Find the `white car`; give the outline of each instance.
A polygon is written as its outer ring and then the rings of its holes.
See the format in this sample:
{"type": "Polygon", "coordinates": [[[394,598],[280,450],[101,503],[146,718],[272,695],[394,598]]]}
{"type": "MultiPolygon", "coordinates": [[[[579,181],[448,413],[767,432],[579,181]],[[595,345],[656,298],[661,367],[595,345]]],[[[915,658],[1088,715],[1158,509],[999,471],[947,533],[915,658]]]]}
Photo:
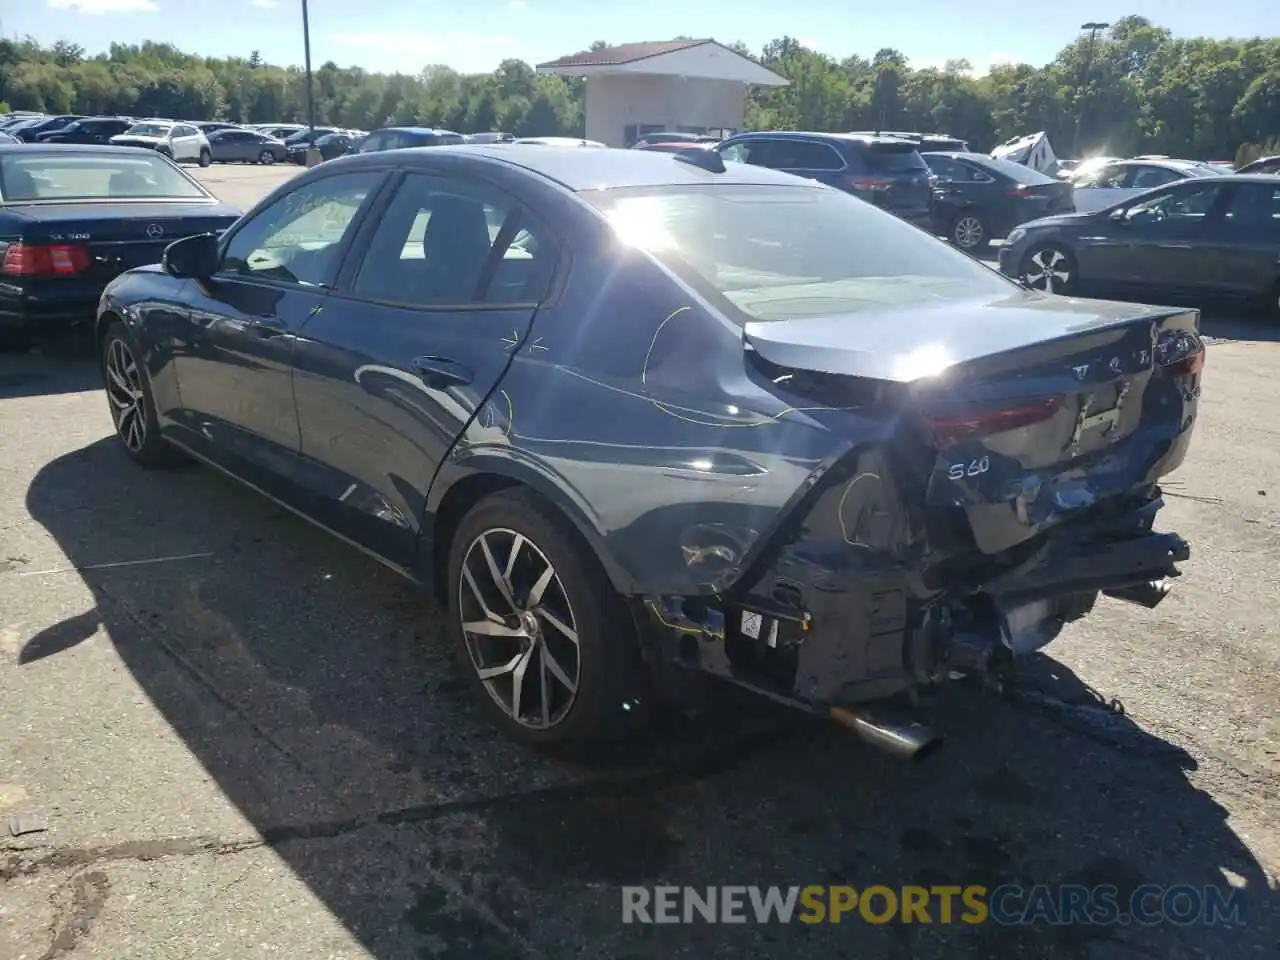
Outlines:
{"type": "Polygon", "coordinates": [[[578,138],[550,136],[546,137],[534,137],[518,138],[511,142],[518,144],[556,146],[561,147],[583,147],[604,148],[605,144],[601,142],[578,138]]]}
{"type": "Polygon", "coordinates": [[[212,159],[212,151],[208,139],[200,129],[189,123],[161,121],[144,121],[134,125],[123,133],[110,138],[109,143],[113,145],[151,148],[178,162],[195,162],[202,166],[208,166],[212,159]]]}
{"type": "Polygon", "coordinates": [[[1093,212],[1123,201],[1150,189],[1186,179],[1219,176],[1228,172],[1199,162],[1174,159],[1135,159],[1109,162],[1074,174],[1069,178],[1074,188],[1075,211],[1083,213],[1093,212]]]}

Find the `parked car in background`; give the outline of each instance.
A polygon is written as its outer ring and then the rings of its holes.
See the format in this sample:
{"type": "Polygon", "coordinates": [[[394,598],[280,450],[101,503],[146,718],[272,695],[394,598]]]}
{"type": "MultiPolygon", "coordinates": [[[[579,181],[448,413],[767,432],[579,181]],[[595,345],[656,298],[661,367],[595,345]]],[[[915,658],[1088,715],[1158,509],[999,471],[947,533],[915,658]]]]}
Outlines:
{"type": "Polygon", "coordinates": [[[1073,173],[1069,181],[1074,188],[1074,200],[1076,209],[1081,212],[1089,212],[1109,207],[1152,188],[1172,183],[1183,179],[1219,176],[1228,172],[1200,162],[1174,159],[1164,160],[1134,160],[1117,161],[1100,165],[1090,171],[1073,173]]]}
{"type": "Polygon", "coordinates": [[[87,117],[73,122],[58,130],[45,132],[38,135],[36,139],[37,143],[96,144],[106,144],[114,136],[121,134],[136,124],[137,120],[127,117],[87,117]]]}
{"type": "Polygon", "coordinates": [[[847,134],[775,131],[739,134],[728,138],[712,147],[726,160],[779,170],[837,187],[920,226],[932,228],[932,194],[931,173],[913,141],[847,134]]]}
{"type": "Polygon", "coordinates": [[[1141,193],[1102,209],[1035,220],[1013,229],[999,253],[1000,270],[1036,289],[1059,293],[1107,293],[1146,299],[1162,295],[1223,296],[1261,303],[1280,320],[1280,181],[1271,175],[1198,176],[1141,193]]]}
{"type": "Polygon", "coordinates": [[[10,131],[23,142],[36,142],[40,134],[59,131],[70,124],[83,118],[79,115],[53,115],[16,126],[10,131]]]}
{"type": "Polygon", "coordinates": [[[670,153],[680,153],[686,151],[703,151],[712,149],[716,143],[708,143],[693,141],[683,141],[679,142],[648,142],[635,145],[632,149],[670,153]]]}
{"type": "Polygon", "coordinates": [[[306,125],[290,123],[286,124],[265,124],[255,125],[255,129],[267,136],[285,141],[290,137],[299,132],[307,129],[306,125]]]}
{"type": "Polygon", "coordinates": [[[229,122],[219,121],[195,121],[197,122],[184,121],[189,123],[197,128],[207,136],[211,133],[217,131],[230,129],[234,130],[247,129],[241,125],[229,122]]]}
{"type": "Polygon", "coordinates": [[[450,130],[426,127],[387,127],[374,130],[360,141],[354,152],[367,153],[406,148],[460,144],[466,141],[463,135],[450,130]]]}
{"type": "Polygon", "coordinates": [[[108,142],[113,145],[140,147],[152,149],[178,162],[198,162],[200,166],[208,166],[212,161],[212,153],[207,137],[191,124],[166,121],[145,121],[136,124],[121,134],[110,138],[108,142]]]}
{"type": "Polygon", "coordinates": [[[267,164],[286,161],[288,149],[283,141],[252,130],[233,128],[212,131],[207,135],[213,162],[237,162],[267,164]]]}
{"type": "Polygon", "coordinates": [[[103,146],[29,144],[0,147],[0,338],[12,347],[83,324],[87,335],[101,291],[117,274],[136,266],[158,262],[167,243],[192,235],[219,232],[235,221],[239,211],[220,202],[170,160],[154,153],[103,146]]]}
{"type": "Polygon", "coordinates": [[[304,127],[299,131],[295,131],[284,138],[285,156],[291,164],[306,164],[307,158],[307,150],[310,150],[312,142],[319,143],[321,137],[328,137],[330,133],[339,133],[338,127],[316,127],[313,133],[309,127],[304,127]]]}
{"type": "Polygon", "coordinates": [[[19,139],[0,129],[0,144],[18,144],[23,143],[19,139]]]}
{"type": "Polygon", "coordinates": [[[483,144],[500,143],[508,143],[516,140],[513,134],[502,132],[479,132],[476,133],[464,135],[464,140],[469,143],[483,144]]]}
{"type": "MultiPolygon", "coordinates": [[[[97,329],[107,404],[121,453],[145,469],[193,457],[224,470],[376,557],[435,597],[476,701],[500,727],[525,744],[590,756],[653,716],[650,706],[691,670],[838,722],[898,756],[911,757],[939,742],[917,715],[886,722],[882,700],[1031,655],[1092,609],[1101,592],[1153,607],[1190,548],[1178,535],[1151,527],[1162,502],[1157,482],[1182,463],[1193,437],[1204,354],[1196,310],[1081,301],[1030,292],[927,234],[840,190],[707,154],[475,145],[344,157],[289,180],[221,238],[194,237],[168,247],[163,263],[118,277],[101,297],[97,329]]],[[[111,492],[127,501],[150,487],[124,481],[111,492]]],[[[968,729],[977,750],[986,736],[979,720],[968,729]]]]}
{"type": "Polygon", "coordinates": [[[1260,158],[1248,164],[1241,168],[1236,172],[1240,174],[1280,174],[1280,156],[1269,156],[1271,157],[1260,158]]]}
{"type": "Polygon", "coordinates": [[[888,137],[913,141],[921,152],[971,152],[968,143],[962,139],[943,134],[929,134],[914,132],[884,131],[869,132],[865,131],[853,131],[851,135],[869,137],[888,137]]]}
{"type": "Polygon", "coordinates": [[[1020,224],[1048,215],[1074,211],[1071,184],[1016,163],[970,152],[922,152],[922,156],[937,178],[934,188],[933,213],[934,230],[965,252],[978,253],[986,249],[992,240],[1001,237],[1020,224]]]}
{"type": "Polygon", "coordinates": [[[564,147],[576,147],[605,148],[606,145],[602,142],[580,138],[550,136],[548,137],[532,137],[518,138],[511,142],[516,144],[564,147]]]}
{"type": "Polygon", "coordinates": [[[642,147],[656,143],[672,143],[683,142],[699,144],[713,144],[719,142],[722,138],[710,135],[684,132],[661,131],[645,133],[629,145],[632,148],[642,147]]]}
{"type": "Polygon", "coordinates": [[[311,131],[305,128],[295,133],[283,141],[286,147],[286,157],[289,162],[301,165],[305,165],[307,161],[307,153],[314,143],[316,149],[321,150],[320,141],[329,136],[344,132],[332,127],[317,127],[314,131],[314,141],[311,131]]]}

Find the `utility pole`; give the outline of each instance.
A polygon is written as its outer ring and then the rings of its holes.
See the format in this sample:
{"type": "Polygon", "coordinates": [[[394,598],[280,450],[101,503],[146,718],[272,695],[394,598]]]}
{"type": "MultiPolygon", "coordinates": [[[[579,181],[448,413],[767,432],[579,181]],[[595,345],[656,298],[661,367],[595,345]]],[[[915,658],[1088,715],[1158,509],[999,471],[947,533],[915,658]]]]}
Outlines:
{"type": "Polygon", "coordinates": [[[307,166],[314,166],[320,159],[316,156],[315,139],[315,111],[310,42],[308,0],[301,0],[303,24],[305,60],[306,103],[309,133],[308,137],[307,166]]]}
{"type": "Polygon", "coordinates": [[[1109,23],[1091,21],[1081,25],[1080,30],[1089,32],[1089,40],[1087,45],[1077,86],[1077,112],[1073,142],[1072,159],[1080,159],[1080,143],[1085,100],[1084,91],[1089,79],[1089,75],[1098,33],[1110,27],[1109,23]]]}

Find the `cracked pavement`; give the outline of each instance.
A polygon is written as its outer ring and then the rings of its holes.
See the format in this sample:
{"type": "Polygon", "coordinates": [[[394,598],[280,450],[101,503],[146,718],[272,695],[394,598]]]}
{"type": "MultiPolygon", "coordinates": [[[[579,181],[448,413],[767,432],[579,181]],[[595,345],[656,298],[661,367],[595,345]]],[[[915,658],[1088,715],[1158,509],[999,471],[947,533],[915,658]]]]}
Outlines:
{"type": "MultiPolygon", "coordinates": [[[[598,770],[553,763],[495,736],[453,666],[430,605],[373,562],[207,469],[139,472],[115,450],[93,362],[71,357],[0,356],[0,954],[7,960],[199,958],[599,958],[892,957],[1229,960],[1280,953],[1280,692],[1277,675],[1280,444],[1271,414],[1279,397],[1277,333],[1242,319],[1214,316],[1200,422],[1189,463],[1171,478],[1163,524],[1190,539],[1194,554],[1170,598],[1154,612],[1108,600],[1025,668],[1024,684],[1004,695],[954,686],[925,708],[949,741],[927,762],[906,766],[876,754],[838,729],[726,691],[701,717],[681,719],[598,770]],[[1229,884],[1242,890],[1243,923],[1219,927],[885,926],[623,926],[620,884],[922,884],[943,883],[1229,884]],[[8,837],[11,816],[45,829],[8,837]]],[[[201,173],[223,197],[248,207],[265,187],[297,171],[217,166],[201,173]]]]}

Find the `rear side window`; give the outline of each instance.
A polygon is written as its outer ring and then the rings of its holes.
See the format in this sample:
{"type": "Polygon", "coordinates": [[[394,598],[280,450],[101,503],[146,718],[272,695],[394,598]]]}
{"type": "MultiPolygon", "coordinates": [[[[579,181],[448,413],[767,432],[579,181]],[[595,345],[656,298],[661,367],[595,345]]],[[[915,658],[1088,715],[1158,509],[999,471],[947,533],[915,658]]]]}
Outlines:
{"type": "Polygon", "coordinates": [[[774,141],[765,165],[778,169],[817,170],[839,170],[844,168],[846,164],[840,154],[829,144],[819,141],[786,139],[774,141]]]}
{"type": "Polygon", "coordinates": [[[859,151],[869,169],[876,172],[892,173],[927,172],[928,168],[916,147],[910,144],[873,144],[862,147],[859,151]]]}
{"type": "Polygon", "coordinates": [[[458,307],[478,302],[497,304],[537,302],[544,297],[555,263],[556,248],[528,212],[516,206],[509,197],[487,186],[423,174],[408,174],[400,184],[369,243],[352,288],[353,295],[377,301],[425,308],[458,307]]]}

